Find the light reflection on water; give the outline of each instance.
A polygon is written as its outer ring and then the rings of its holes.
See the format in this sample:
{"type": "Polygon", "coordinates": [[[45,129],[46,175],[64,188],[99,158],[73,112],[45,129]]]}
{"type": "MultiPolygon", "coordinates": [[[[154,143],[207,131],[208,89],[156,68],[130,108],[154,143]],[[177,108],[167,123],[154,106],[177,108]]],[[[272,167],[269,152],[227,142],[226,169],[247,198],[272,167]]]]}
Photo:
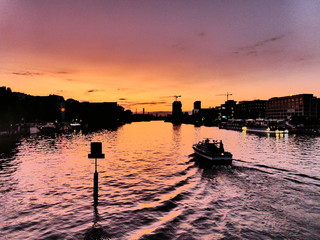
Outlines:
{"type": "Polygon", "coordinates": [[[222,130],[212,127],[195,127],[191,125],[176,125],[160,122],[144,122],[125,125],[114,131],[105,130],[89,134],[78,134],[47,136],[33,136],[13,140],[6,149],[1,148],[0,162],[1,220],[0,239],[41,239],[89,239],[100,234],[101,239],[230,239],[239,237],[245,239],[281,239],[285,238],[304,239],[318,239],[320,235],[320,209],[318,205],[320,182],[319,170],[320,148],[320,139],[315,137],[283,135],[261,135],[222,130]],[[226,150],[231,151],[235,159],[233,166],[223,166],[210,169],[198,166],[190,155],[192,151],[191,145],[206,137],[211,137],[223,140],[226,150]],[[91,141],[102,141],[106,159],[98,159],[99,181],[99,204],[97,208],[93,208],[92,187],[93,183],[94,161],[87,158],[91,141]]]}

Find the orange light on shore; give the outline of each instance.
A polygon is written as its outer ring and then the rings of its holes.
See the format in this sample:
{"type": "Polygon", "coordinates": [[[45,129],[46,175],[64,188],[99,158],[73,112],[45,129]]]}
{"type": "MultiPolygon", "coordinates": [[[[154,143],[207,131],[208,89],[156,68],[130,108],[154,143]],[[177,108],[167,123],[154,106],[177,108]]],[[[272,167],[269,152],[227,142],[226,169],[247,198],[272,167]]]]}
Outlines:
{"type": "Polygon", "coordinates": [[[65,108],[61,108],[61,112],[65,112],[65,108]]]}

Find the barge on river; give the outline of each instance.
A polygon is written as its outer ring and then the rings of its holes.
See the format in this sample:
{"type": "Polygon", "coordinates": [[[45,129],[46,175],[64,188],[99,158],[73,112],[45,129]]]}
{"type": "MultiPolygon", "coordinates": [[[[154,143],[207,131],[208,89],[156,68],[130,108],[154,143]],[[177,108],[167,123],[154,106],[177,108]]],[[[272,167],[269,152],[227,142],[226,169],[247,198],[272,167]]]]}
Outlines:
{"type": "Polygon", "coordinates": [[[229,152],[224,151],[224,147],[222,141],[215,140],[211,141],[208,138],[198,143],[193,145],[193,148],[196,156],[200,159],[205,160],[206,163],[212,164],[216,164],[218,165],[223,164],[227,165],[232,163],[232,154],[229,152]]]}
{"type": "Polygon", "coordinates": [[[250,132],[263,133],[280,134],[287,134],[290,132],[286,129],[273,129],[269,127],[248,127],[246,126],[242,128],[242,131],[245,132],[250,132]]]}

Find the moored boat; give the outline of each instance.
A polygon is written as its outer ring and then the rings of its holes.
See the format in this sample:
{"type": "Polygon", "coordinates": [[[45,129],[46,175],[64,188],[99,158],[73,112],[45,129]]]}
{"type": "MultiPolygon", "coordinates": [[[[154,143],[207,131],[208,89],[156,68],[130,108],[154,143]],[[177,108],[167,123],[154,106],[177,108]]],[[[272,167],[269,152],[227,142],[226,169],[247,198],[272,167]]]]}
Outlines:
{"type": "Polygon", "coordinates": [[[49,122],[43,125],[39,125],[38,128],[40,131],[40,133],[45,134],[50,134],[57,133],[59,129],[58,128],[53,122],[49,122]]]}
{"type": "Polygon", "coordinates": [[[72,130],[80,130],[82,127],[81,123],[77,122],[71,122],[73,123],[69,123],[71,124],[69,125],[72,130]]]}
{"type": "Polygon", "coordinates": [[[223,145],[222,141],[215,140],[211,141],[208,138],[198,143],[193,145],[193,148],[196,156],[202,159],[206,160],[207,163],[214,164],[231,164],[232,162],[232,155],[230,152],[226,152],[223,145]]]}
{"type": "Polygon", "coordinates": [[[286,129],[272,129],[269,127],[262,127],[244,126],[242,129],[242,131],[247,132],[251,132],[264,133],[281,134],[287,134],[290,132],[286,129]]]}

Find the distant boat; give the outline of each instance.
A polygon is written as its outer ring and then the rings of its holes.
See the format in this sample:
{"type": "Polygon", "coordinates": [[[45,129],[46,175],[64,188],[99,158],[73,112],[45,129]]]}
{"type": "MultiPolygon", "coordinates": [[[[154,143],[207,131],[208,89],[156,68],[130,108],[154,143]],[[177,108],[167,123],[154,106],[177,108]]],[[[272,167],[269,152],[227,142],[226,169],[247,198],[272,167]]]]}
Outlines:
{"type": "Polygon", "coordinates": [[[246,127],[242,127],[242,131],[247,132],[251,132],[264,133],[281,134],[287,134],[290,132],[286,129],[270,129],[269,127],[265,127],[245,126],[246,127]]]}
{"type": "Polygon", "coordinates": [[[69,124],[69,130],[75,131],[79,131],[83,129],[83,127],[81,123],[79,122],[73,122],[69,124]]]}
{"type": "Polygon", "coordinates": [[[74,128],[80,128],[81,126],[81,124],[77,122],[72,122],[74,123],[70,123],[70,126],[74,128]]]}
{"type": "Polygon", "coordinates": [[[224,147],[222,141],[215,140],[211,141],[208,138],[198,143],[193,145],[193,150],[194,148],[195,155],[201,159],[206,160],[206,163],[215,164],[225,164],[227,165],[232,163],[232,154],[229,152],[224,151],[224,147]]]}
{"type": "Polygon", "coordinates": [[[46,134],[50,134],[58,132],[58,129],[54,123],[50,122],[47,123],[43,125],[39,125],[38,128],[40,131],[40,133],[46,134]]]}

